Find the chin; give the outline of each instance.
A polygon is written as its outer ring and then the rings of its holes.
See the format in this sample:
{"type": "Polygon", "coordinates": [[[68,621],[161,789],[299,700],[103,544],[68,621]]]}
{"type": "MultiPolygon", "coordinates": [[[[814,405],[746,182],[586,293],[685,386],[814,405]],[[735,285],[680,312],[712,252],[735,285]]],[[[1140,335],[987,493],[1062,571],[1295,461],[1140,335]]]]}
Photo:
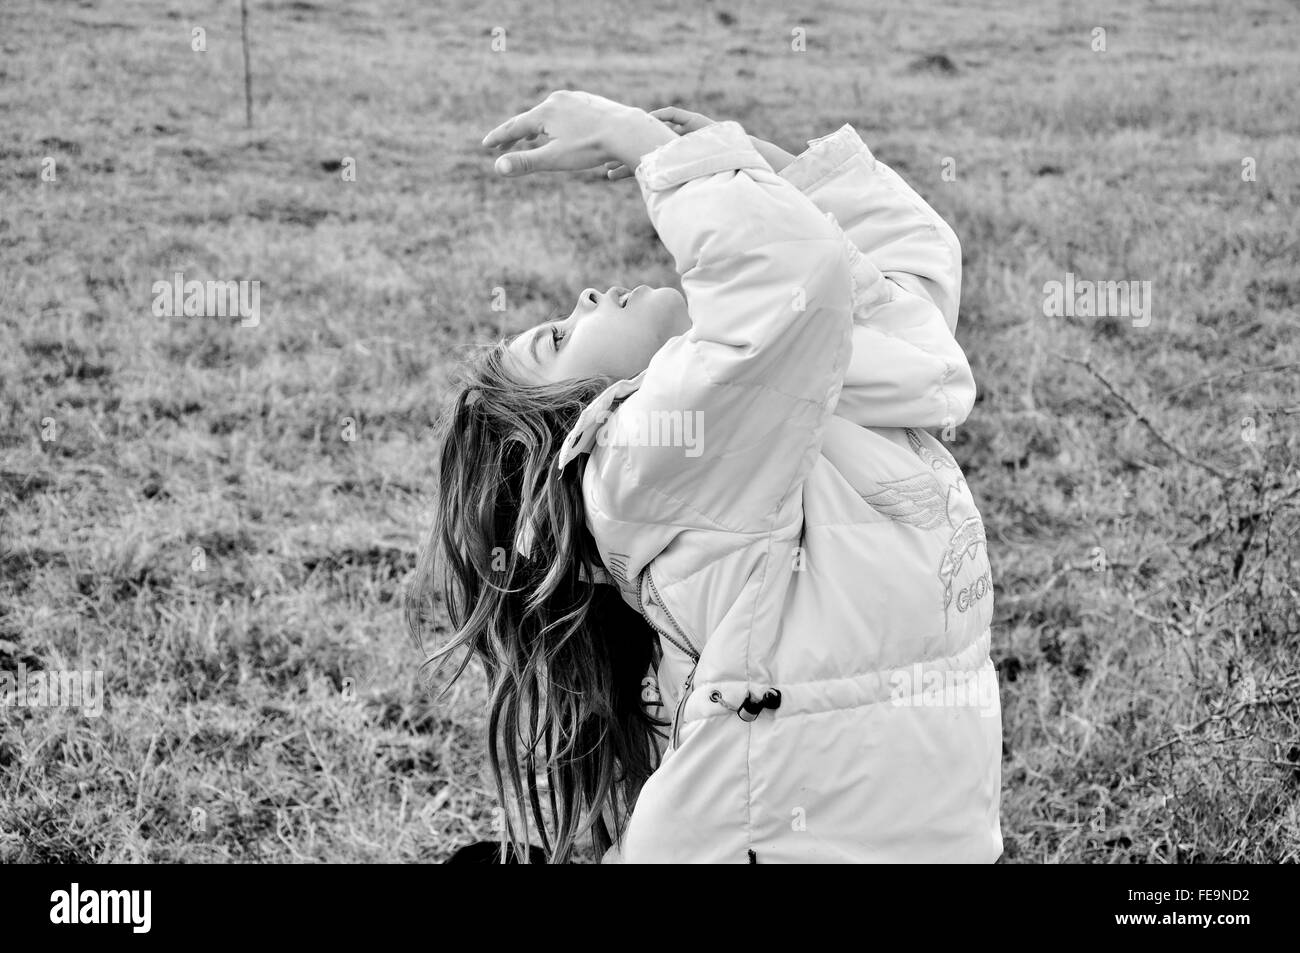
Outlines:
{"type": "Polygon", "coordinates": [[[664,340],[684,333],[691,328],[691,324],[685,298],[680,291],[670,287],[655,289],[656,305],[663,309],[663,317],[661,324],[665,331],[664,340]]]}

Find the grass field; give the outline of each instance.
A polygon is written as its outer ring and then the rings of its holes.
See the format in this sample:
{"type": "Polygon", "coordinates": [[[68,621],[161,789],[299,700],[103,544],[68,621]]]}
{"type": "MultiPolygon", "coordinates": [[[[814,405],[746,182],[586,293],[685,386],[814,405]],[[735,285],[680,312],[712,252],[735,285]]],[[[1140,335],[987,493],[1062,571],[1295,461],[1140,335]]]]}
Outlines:
{"type": "Polygon", "coordinates": [[[481,682],[474,671],[437,705],[420,687],[400,599],[428,518],[435,461],[431,432],[459,349],[567,310],[582,287],[669,281],[673,275],[631,185],[574,176],[497,181],[477,144],[487,129],[556,88],[586,89],[649,108],[670,103],[729,119],[792,150],[848,121],[954,225],[966,256],[959,337],[974,366],[982,398],[952,444],[984,514],[998,595],[993,655],[1000,666],[1005,729],[1003,822],[1007,861],[1163,862],[1300,860],[1300,343],[1300,183],[1296,4],[905,2],[803,6],[743,2],[581,4],[497,2],[449,17],[413,0],[251,2],[254,128],[246,129],[237,2],[4,2],[0,18],[0,668],[102,670],[107,696],[101,718],[58,708],[0,707],[0,861],[433,861],[494,829],[494,803],[484,764],[481,682]],[[152,284],[179,271],[189,278],[259,280],[262,320],[154,316],[152,284]],[[1151,319],[1045,316],[1045,281],[1150,281],[1151,319]]]}

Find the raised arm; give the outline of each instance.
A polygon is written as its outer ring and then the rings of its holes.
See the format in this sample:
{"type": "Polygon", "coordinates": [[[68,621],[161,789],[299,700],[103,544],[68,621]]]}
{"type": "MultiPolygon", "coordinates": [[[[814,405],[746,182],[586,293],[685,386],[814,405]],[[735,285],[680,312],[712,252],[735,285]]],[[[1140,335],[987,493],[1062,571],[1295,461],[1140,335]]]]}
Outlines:
{"type": "Polygon", "coordinates": [[[648,366],[639,389],[610,417],[587,476],[597,495],[588,502],[607,518],[628,523],[663,523],[744,533],[762,532],[798,518],[798,488],[819,452],[824,424],[836,399],[848,361],[852,284],[842,234],[803,194],[771,170],[736,123],[714,124],[660,147],[642,159],[635,172],[649,216],[679,272],[692,323],[692,330],[663,346],[648,366]],[[695,455],[685,446],[648,446],[638,437],[676,419],[698,423],[701,439],[695,455]]]}
{"type": "MultiPolygon", "coordinates": [[[[945,427],[963,422],[973,406],[976,390],[966,357],[952,335],[957,319],[961,269],[960,247],[952,230],[898,175],[874,158],[852,128],[846,125],[831,135],[813,140],[799,156],[751,135],[751,143],[773,169],[801,189],[820,210],[831,215],[845,230],[854,276],[854,319],[852,357],[834,413],[866,427],[945,427]]],[[[651,112],[680,134],[700,130],[714,123],[708,117],[672,105],[651,112]]],[[[615,179],[631,173],[624,167],[609,173],[615,179]]]]}
{"type": "Polygon", "coordinates": [[[875,158],[853,128],[846,124],[832,134],[809,141],[809,148],[785,167],[780,174],[805,192],[822,210],[833,214],[854,245],[886,276],[910,292],[924,296],[939,308],[951,332],[956,328],[961,279],[961,248],[953,229],[893,170],[875,158]]]}
{"type": "Polygon", "coordinates": [[[854,247],[855,300],[853,354],[835,414],[867,427],[948,427],[963,423],[973,406],[977,389],[966,356],[953,337],[960,293],[961,249],[951,228],[894,172],[874,158],[853,129],[846,125],[830,135],[811,141],[807,150],[784,166],[781,174],[798,187],[822,210],[833,215],[854,247]]]}
{"type": "MultiPolygon", "coordinates": [[[[846,124],[830,135],[809,141],[808,148],[797,156],[761,138],[750,136],[751,144],[771,167],[806,193],[820,209],[833,215],[857,248],[870,259],[880,271],[906,289],[925,296],[939,307],[951,332],[955,329],[960,292],[961,250],[956,235],[948,225],[896,172],[875,158],[852,127],[846,124]]],[[[714,123],[708,116],[675,106],[655,108],[650,114],[680,134],[697,131],[714,123]]],[[[632,175],[632,166],[612,162],[608,175],[615,179],[632,175]]]]}

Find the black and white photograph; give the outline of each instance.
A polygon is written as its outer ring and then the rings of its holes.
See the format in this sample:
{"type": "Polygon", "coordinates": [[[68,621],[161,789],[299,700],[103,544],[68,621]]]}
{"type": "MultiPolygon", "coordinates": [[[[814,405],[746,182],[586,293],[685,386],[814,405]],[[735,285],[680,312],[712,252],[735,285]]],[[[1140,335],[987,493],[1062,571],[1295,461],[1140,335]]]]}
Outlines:
{"type": "Polygon", "coordinates": [[[1300,6],[1289,0],[1176,2],[596,0],[0,0],[0,864],[56,876],[30,920],[149,933],[148,893],[111,898],[113,869],[289,866],[426,866],[434,883],[443,865],[1017,865],[1221,868],[1204,881],[1121,879],[1089,907],[1098,922],[1248,928],[1252,905],[1226,865],[1290,865],[1300,857],[1300,6]]]}

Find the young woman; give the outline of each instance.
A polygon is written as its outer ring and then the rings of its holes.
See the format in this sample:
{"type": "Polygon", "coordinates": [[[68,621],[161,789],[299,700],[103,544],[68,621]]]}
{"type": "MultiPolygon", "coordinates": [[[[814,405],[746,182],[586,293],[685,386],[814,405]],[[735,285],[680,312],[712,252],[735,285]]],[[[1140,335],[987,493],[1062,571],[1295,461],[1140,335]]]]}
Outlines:
{"type": "Polygon", "coordinates": [[[727,123],[672,109],[651,114],[585,93],[564,91],[497,127],[483,141],[489,147],[533,146],[497,158],[503,176],[602,167],[614,178],[634,172],[651,221],[680,274],[682,288],[585,289],[569,316],[488,347],[466,365],[445,419],[436,520],[410,601],[416,637],[433,624],[434,566],[440,564],[455,637],[430,660],[462,648],[486,670],[491,764],[503,803],[524,808],[505,832],[519,858],[534,826],[552,863],[568,861],[577,838],[589,832],[607,862],[993,861],[1000,855],[1000,713],[989,650],[992,594],[982,523],[956,462],[926,428],[955,428],[971,410],[976,389],[955,339],[961,250],[950,228],[846,126],[793,157],[727,123]]]}

